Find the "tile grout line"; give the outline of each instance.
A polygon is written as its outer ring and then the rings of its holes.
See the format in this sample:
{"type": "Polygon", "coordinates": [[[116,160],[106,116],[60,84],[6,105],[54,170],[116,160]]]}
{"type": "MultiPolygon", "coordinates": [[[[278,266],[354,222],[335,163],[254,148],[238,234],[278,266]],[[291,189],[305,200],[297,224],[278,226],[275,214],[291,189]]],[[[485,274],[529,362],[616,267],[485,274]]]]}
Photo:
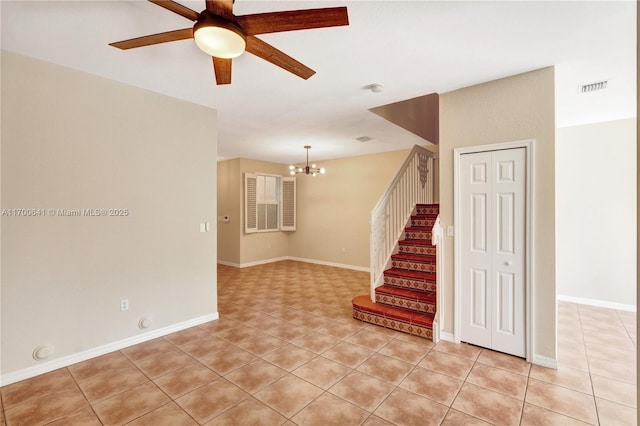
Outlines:
{"type": "Polygon", "coordinates": [[[593,380],[591,370],[591,364],[589,360],[589,356],[587,350],[586,343],[584,339],[584,330],[582,324],[583,320],[582,319],[582,315],[578,307],[578,320],[580,329],[582,336],[583,347],[585,355],[587,362],[587,366],[589,379],[589,383],[592,391],[593,403],[596,415],[596,421],[599,426],[601,423],[600,418],[600,414],[598,408],[596,400],[596,395],[595,390],[593,384],[593,380]]]}
{"type": "MultiPolygon", "coordinates": [[[[159,389],[169,398],[170,402],[174,404],[183,412],[197,424],[201,424],[175,400],[185,395],[181,395],[175,399],[166,393],[159,385],[155,383],[154,379],[149,378],[154,384],[159,389]]],[[[201,362],[183,349],[179,346],[170,341],[167,342],[171,344],[198,364],[208,369],[218,376],[218,377],[211,381],[210,383],[219,379],[221,376],[206,365],[201,362]]],[[[166,373],[155,378],[157,379],[172,373],[180,369],[179,369],[166,372],[166,373]]],[[[207,385],[208,383],[203,383],[203,384],[192,389],[189,392],[193,391],[207,385]]],[[[209,337],[214,336],[205,330],[209,337]]],[[[163,405],[168,405],[169,403],[163,405]]],[[[155,409],[151,411],[152,413],[155,409]]],[[[157,409],[161,407],[157,407],[157,409]]]]}
{"type": "MultiPolygon", "coordinates": [[[[68,367],[64,367],[64,369],[69,375],[73,381],[75,385],[82,395],[86,402],[89,407],[96,417],[97,418],[99,419],[99,417],[92,404],[91,404],[82,388],[80,386],[76,378],[69,369],[68,367]]],[[[60,419],[56,419],[59,420],[64,419],[64,418],[72,416],[75,414],[79,413],[82,409],[78,409],[78,410],[72,413],[68,414],[60,419]]]]}
{"type": "MultiPolygon", "coordinates": [[[[282,416],[286,422],[295,423],[291,419],[305,410],[311,405],[328,394],[332,397],[335,397],[348,404],[364,411],[364,418],[361,423],[365,423],[373,420],[377,417],[384,418],[374,414],[377,409],[387,401],[393,393],[399,390],[408,392],[442,405],[445,405],[419,393],[403,388],[402,385],[408,377],[418,371],[418,367],[423,368],[427,368],[420,365],[430,354],[437,353],[445,354],[452,357],[461,357],[456,353],[446,352],[447,346],[440,348],[436,345],[429,346],[423,354],[416,358],[413,352],[405,358],[400,358],[390,355],[393,352],[382,353],[381,351],[391,343],[395,341],[400,342],[414,344],[414,341],[403,339],[404,334],[396,333],[391,335],[384,333],[377,333],[383,336],[391,338],[375,349],[364,345],[368,340],[360,340],[356,343],[348,340],[361,333],[376,333],[377,330],[364,326],[359,327],[352,333],[340,337],[319,331],[317,331],[332,324],[339,326],[341,324],[350,324],[351,319],[346,317],[346,309],[342,309],[342,304],[332,300],[322,301],[318,303],[327,303],[328,309],[323,313],[316,309],[316,305],[308,306],[311,310],[298,309],[304,302],[303,298],[295,298],[296,302],[292,302],[285,305],[282,301],[286,294],[284,290],[277,290],[275,309],[284,316],[273,315],[265,308],[263,304],[274,302],[265,296],[258,301],[260,302],[248,303],[256,299],[250,294],[241,297],[240,303],[244,306],[234,311],[233,317],[228,318],[232,321],[227,329],[221,329],[220,332],[210,331],[199,326],[198,328],[205,331],[206,335],[201,339],[219,339],[222,341],[229,342],[229,347],[252,354],[253,359],[247,363],[233,368],[223,374],[218,373],[213,369],[183,349],[189,343],[176,339],[167,340],[163,335],[163,340],[171,345],[172,348],[189,357],[189,360],[194,361],[196,365],[204,367],[215,375],[213,380],[207,383],[202,384],[180,396],[175,399],[171,398],[155,381],[175,371],[179,371],[182,367],[169,371],[165,371],[157,377],[153,379],[138,366],[138,363],[160,355],[154,354],[134,362],[125,354],[120,351],[117,351],[129,362],[134,365],[139,373],[156,387],[160,389],[162,393],[168,397],[169,402],[153,409],[147,413],[139,415],[136,419],[149,414],[163,407],[165,407],[172,402],[178,406],[182,412],[186,413],[189,418],[195,420],[187,411],[174,401],[189,393],[221,378],[230,384],[242,390],[244,397],[206,421],[210,421],[221,416],[237,407],[241,404],[251,399],[255,400],[263,404],[282,416]],[[270,386],[278,380],[287,376],[291,376],[299,379],[321,390],[322,391],[289,417],[282,414],[276,409],[256,398],[254,395],[270,386]],[[260,332],[255,336],[269,336],[283,341],[284,345],[261,354],[255,353],[241,346],[242,343],[253,338],[252,336],[246,337],[235,342],[226,339],[221,335],[232,329],[237,329],[251,327],[248,324],[255,326],[260,319],[267,316],[283,322],[283,324],[274,323],[274,332],[279,333],[275,328],[286,327],[292,325],[296,327],[305,327],[307,333],[290,340],[282,339],[277,335],[270,335],[270,330],[255,328],[260,332]],[[339,383],[354,372],[358,372],[393,385],[389,393],[371,409],[364,409],[357,404],[331,392],[331,390],[339,383]],[[232,374],[240,369],[245,367],[256,361],[260,361],[284,371],[284,375],[272,382],[267,384],[255,391],[251,392],[236,384],[228,378],[232,374]],[[321,357],[336,362],[342,366],[347,368],[347,373],[325,388],[316,385],[305,378],[297,376],[294,372],[306,365],[321,357]],[[410,364],[410,367],[404,375],[398,380],[397,384],[389,382],[385,379],[381,379],[376,376],[357,369],[377,355],[386,357],[410,364]],[[264,358],[269,355],[278,350],[288,346],[300,348],[313,354],[311,358],[289,370],[282,368],[270,361],[264,358]],[[344,364],[326,357],[322,354],[343,343],[350,345],[354,345],[372,352],[368,356],[361,361],[353,366],[344,364]],[[318,327],[308,327],[304,325],[293,322],[285,318],[287,310],[294,310],[305,313],[302,315],[308,317],[321,316],[326,317],[326,313],[330,311],[335,313],[330,314],[331,320],[324,324],[318,327]],[[317,352],[298,345],[296,342],[305,337],[316,333],[319,333],[330,337],[335,340],[333,344],[317,352]],[[243,312],[254,311],[250,316],[243,312]],[[181,346],[173,342],[182,342],[181,346]],[[412,361],[406,361],[410,357],[412,361]],[[416,359],[415,363],[412,359],[416,359]]],[[[469,369],[462,380],[444,373],[445,376],[461,381],[460,387],[452,397],[451,402],[446,408],[441,422],[444,422],[448,415],[456,411],[452,407],[459,396],[463,387],[468,381],[474,369],[481,365],[499,369],[505,371],[514,372],[501,366],[510,364],[493,365],[488,363],[491,359],[482,358],[484,349],[481,349],[473,360],[469,369]]],[[[581,346],[585,355],[587,366],[587,370],[586,375],[581,370],[583,377],[588,376],[592,399],[596,413],[596,421],[600,423],[600,415],[596,401],[595,384],[594,386],[593,377],[598,376],[591,372],[590,358],[587,354],[587,344],[586,333],[582,326],[583,320],[587,321],[587,316],[583,316],[577,308],[576,310],[577,318],[581,334],[581,346]]],[[[523,397],[520,408],[519,424],[523,424],[524,418],[524,409],[532,378],[532,369],[530,364],[526,377],[525,391],[523,397]]],[[[76,387],[80,390],[83,397],[90,407],[96,419],[99,419],[92,405],[88,400],[78,381],[68,368],[67,372],[71,377],[76,387]]],[[[574,391],[574,389],[563,385],[558,385],[541,378],[543,382],[566,389],[574,391]]],[[[626,334],[629,335],[629,331],[624,325],[620,317],[620,313],[616,312],[617,318],[626,334]]],[[[149,374],[154,374],[153,371],[163,371],[164,366],[157,366],[157,368],[149,370],[149,374]]],[[[545,407],[532,404],[544,410],[548,410],[549,414],[558,412],[545,407]]],[[[2,414],[6,420],[6,408],[3,403],[2,408],[2,414]]],[[[462,411],[465,415],[482,420],[478,417],[462,411]]],[[[380,364],[377,362],[363,369],[369,371],[369,367],[380,364]]],[[[70,417],[79,411],[65,415],[65,417],[70,417]]],[[[251,283],[257,288],[261,282],[251,283]]],[[[228,305],[234,303],[229,300],[223,303],[228,305]]],[[[288,318],[298,318],[296,315],[292,314],[288,318]]],[[[441,374],[438,370],[426,369],[441,374]]],[[[0,392],[0,403],[4,401],[0,392]]],[[[398,350],[403,347],[400,345],[394,349],[398,350]]],[[[569,417],[576,418],[566,414],[558,413],[569,417]]],[[[606,379],[617,380],[607,376],[606,379]]],[[[219,297],[219,301],[227,296],[219,297]]],[[[484,388],[495,392],[492,388],[484,388]]],[[[269,275],[268,280],[272,279],[272,275],[269,275]]],[[[385,377],[392,378],[388,373],[385,377]]],[[[146,369],[148,364],[142,364],[146,369]]],[[[615,401],[610,401],[617,404],[622,404],[615,401]]],[[[596,355],[603,355],[600,351],[596,355]]],[[[119,395],[127,390],[115,394],[119,395]]],[[[193,341],[200,340],[194,337],[193,341]]],[[[500,359],[495,359],[495,361],[503,361],[500,359]]],[[[589,311],[585,311],[585,315],[589,313],[589,311]]],[[[377,337],[370,342],[376,341],[377,337]]],[[[638,410],[634,407],[628,407],[633,409],[638,410]]],[[[214,326],[210,330],[215,330],[214,326]]],[[[632,340],[634,345],[635,348],[635,341],[632,340]]],[[[319,374],[323,371],[319,369],[319,374]]],[[[173,362],[170,364],[175,367],[173,362]]],[[[622,383],[627,383],[619,380],[622,383]]],[[[575,391],[581,393],[585,392],[575,391]]]]}
{"type": "Polygon", "coordinates": [[[523,401],[520,418],[519,425],[522,425],[522,423],[524,419],[524,410],[526,402],[528,391],[529,393],[529,382],[530,384],[532,366],[530,364],[529,369],[527,376],[526,375],[527,379],[525,388],[525,392],[523,396],[523,401]]]}

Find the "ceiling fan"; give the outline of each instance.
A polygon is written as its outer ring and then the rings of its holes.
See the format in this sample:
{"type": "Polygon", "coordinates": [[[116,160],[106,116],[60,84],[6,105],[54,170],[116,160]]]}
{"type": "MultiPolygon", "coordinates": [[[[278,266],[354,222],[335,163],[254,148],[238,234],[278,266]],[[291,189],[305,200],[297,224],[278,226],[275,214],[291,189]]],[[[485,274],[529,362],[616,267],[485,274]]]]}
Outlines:
{"type": "Polygon", "coordinates": [[[255,36],[259,34],[348,25],[348,16],[346,7],[340,7],[284,11],[237,16],[233,14],[233,0],[206,0],[206,9],[199,13],[174,1],[168,0],[147,0],[155,4],[195,22],[193,27],[160,33],[112,43],[109,45],[122,49],[128,49],[181,40],[193,38],[200,49],[212,56],[217,85],[231,84],[231,75],[232,59],[246,51],[288,71],[304,79],[311,77],[315,71],[255,36]]]}

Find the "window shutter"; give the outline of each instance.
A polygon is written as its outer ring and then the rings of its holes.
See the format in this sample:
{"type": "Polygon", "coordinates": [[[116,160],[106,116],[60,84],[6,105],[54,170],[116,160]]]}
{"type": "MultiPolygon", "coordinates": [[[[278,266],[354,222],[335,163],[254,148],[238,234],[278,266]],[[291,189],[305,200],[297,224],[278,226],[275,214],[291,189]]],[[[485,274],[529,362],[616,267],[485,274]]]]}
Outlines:
{"type": "Polygon", "coordinates": [[[245,233],[257,232],[258,227],[257,224],[257,177],[255,174],[245,173],[245,233]]]}
{"type": "Polygon", "coordinates": [[[283,231],[296,231],[296,177],[281,177],[281,184],[281,220],[280,229],[283,231]]]}

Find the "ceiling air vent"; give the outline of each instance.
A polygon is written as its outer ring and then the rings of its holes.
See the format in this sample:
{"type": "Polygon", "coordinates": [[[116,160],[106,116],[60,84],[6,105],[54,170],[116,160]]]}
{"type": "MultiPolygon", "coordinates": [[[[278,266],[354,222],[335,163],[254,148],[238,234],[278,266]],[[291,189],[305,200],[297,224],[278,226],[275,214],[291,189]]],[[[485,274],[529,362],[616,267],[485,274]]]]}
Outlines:
{"type": "Polygon", "coordinates": [[[374,140],[370,137],[366,136],[360,136],[362,137],[357,137],[356,140],[363,143],[366,142],[370,142],[368,141],[374,140]]]}
{"type": "Polygon", "coordinates": [[[590,93],[603,90],[607,88],[608,80],[604,80],[602,81],[586,84],[579,86],[578,92],[581,94],[590,93]]]}

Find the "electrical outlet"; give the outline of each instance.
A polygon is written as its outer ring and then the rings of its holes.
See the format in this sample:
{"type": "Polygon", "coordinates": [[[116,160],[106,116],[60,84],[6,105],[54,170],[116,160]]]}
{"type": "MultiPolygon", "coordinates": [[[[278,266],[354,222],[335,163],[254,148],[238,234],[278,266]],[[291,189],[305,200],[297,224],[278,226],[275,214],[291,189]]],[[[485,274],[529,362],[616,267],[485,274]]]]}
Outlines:
{"type": "Polygon", "coordinates": [[[125,311],[129,309],[129,303],[128,299],[122,299],[120,303],[120,309],[121,311],[125,311]]]}

